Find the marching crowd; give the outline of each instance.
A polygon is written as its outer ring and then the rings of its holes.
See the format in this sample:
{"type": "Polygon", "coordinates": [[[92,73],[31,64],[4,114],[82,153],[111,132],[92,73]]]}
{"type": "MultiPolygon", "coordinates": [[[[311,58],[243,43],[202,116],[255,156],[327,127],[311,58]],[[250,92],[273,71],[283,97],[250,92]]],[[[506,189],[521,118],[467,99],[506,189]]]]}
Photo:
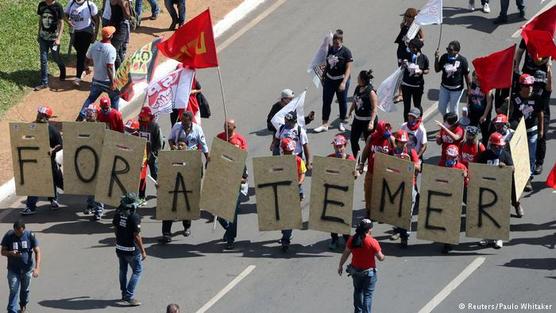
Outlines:
{"type": "MultiPolygon", "coordinates": [[[[60,79],[65,79],[65,67],[58,53],[64,18],[72,26],[77,57],[77,78],[73,83],[79,86],[82,73],[89,71],[89,64],[93,65],[93,81],[89,95],[76,120],[94,123],[105,123],[108,129],[147,139],[138,195],[131,193],[123,197],[112,222],[116,233],[116,247],[120,268],[120,287],[122,300],[134,307],[141,304],[135,297],[135,290],[142,273],[142,261],[147,257],[140,233],[141,218],[136,210],[146,202],[146,183],[149,176],[156,182],[158,170],[158,154],[166,144],[172,150],[200,150],[207,164],[211,160],[203,129],[189,110],[173,111],[172,127],[165,144],[156,117],[148,106],[142,108],[137,118],[124,121],[118,105],[119,96],[114,87],[114,73],[125,57],[132,17],[141,15],[141,1],[137,1],[133,11],[128,0],[105,0],[103,11],[87,0],[73,0],[64,8],[54,0],[44,0],[39,5],[39,39],[41,50],[41,83],[35,90],[46,88],[48,84],[47,53],[51,51],[60,69],[60,79]],[[100,10],[102,15],[101,41],[95,41],[99,28],[100,10]],[[132,271],[131,279],[127,278],[128,266],[132,271]]],[[[438,165],[463,171],[467,183],[467,164],[474,162],[504,167],[513,165],[509,142],[518,123],[523,117],[527,133],[531,176],[524,191],[532,191],[532,178],[542,172],[546,150],[546,134],[550,121],[550,97],[552,89],[552,63],[549,57],[540,58],[530,54],[524,41],[519,44],[514,65],[514,85],[509,89],[482,91],[478,78],[461,52],[462,44],[455,40],[449,42],[443,55],[437,50],[434,55],[434,71],[441,74],[438,110],[444,120],[435,122],[439,126],[434,142],[442,148],[438,165]],[[467,99],[460,108],[464,94],[467,99]]],[[[333,136],[331,152],[328,156],[356,161],[355,177],[365,174],[364,183],[366,209],[370,211],[374,158],[377,153],[385,153],[414,163],[413,204],[417,203],[419,196],[417,180],[423,160],[427,160],[428,134],[424,124],[422,100],[426,75],[430,74],[429,58],[421,51],[426,40],[422,29],[411,41],[406,36],[418,10],[411,8],[406,10],[396,39],[398,64],[403,70],[403,77],[394,102],[403,102],[403,124],[395,125],[379,116],[377,92],[372,82],[373,70],[362,70],[357,74],[352,103],[347,103],[354,62],[353,54],[343,43],[344,31],[336,30],[328,50],[322,82],[322,124],[312,129],[316,134],[330,131],[332,104],[335,95],[339,106],[339,133],[333,136]]],[[[359,223],[354,236],[343,234],[343,245],[338,234],[331,234],[330,249],[345,248],[338,269],[340,276],[350,253],[353,260],[347,270],[354,280],[354,312],[369,312],[377,277],[375,259],[384,260],[379,243],[370,235],[373,224],[369,216],[359,223]]],[[[2,255],[8,257],[8,278],[10,289],[8,312],[17,312],[18,292],[20,309],[23,313],[28,300],[30,278],[40,274],[40,250],[34,233],[25,230],[25,224],[19,220],[2,240],[2,255]]],[[[267,127],[273,134],[269,149],[272,155],[295,155],[298,174],[299,200],[304,201],[304,175],[312,169],[312,155],[306,129],[297,122],[297,111],[286,112],[283,125],[277,128],[271,122],[272,118],[295,97],[291,89],[284,89],[267,116],[267,127]]],[[[56,155],[63,147],[63,136],[49,123],[50,154],[55,185],[63,189],[62,170],[55,160],[56,155]]],[[[223,131],[216,136],[243,150],[248,150],[247,140],[237,130],[236,121],[227,118],[223,131]]],[[[240,206],[239,194],[233,221],[217,218],[224,230],[225,249],[233,249],[237,231],[237,216],[240,206]]],[[[178,1],[166,0],[165,4],[172,17],[171,30],[185,22],[185,0],[178,1]]],[[[93,214],[95,220],[102,220],[105,206],[88,195],[86,202],[85,214],[93,214]]],[[[411,230],[395,227],[390,240],[400,240],[400,248],[407,248],[411,230]]],[[[48,123],[54,112],[49,106],[38,107],[36,123],[48,123]]],[[[169,243],[172,239],[172,220],[163,221],[160,242],[169,243]]],[[[21,215],[36,214],[37,197],[29,196],[21,215]]],[[[283,250],[287,252],[292,236],[292,230],[283,230],[280,242],[283,250]]],[[[518,218],[524,216],[524,210],[513,192],[512,205],[518,218]]],[[[504,246],[502,241],[485,238],[480,245],[491,244],[498,249],[504,246]]],[[[156,0],[150,0],[152,11],[151,19],[156,19],[160,11],[156,0]]],[[[191,221],[182,221],[184,237],[190,235],[191,221]]],[[[315,120],[315,111],[304,117],[304,126],[315,120]]],[[[52,209],[59,209],[57,193],[50,201],[52,209]]],[[[248,183],[248,172],[245,168],[241,183],[248,183]]],[[[167,312],[178,312],[178,305],[170,305],[167,312]]],[[[490,10],[487,1],[481,1],[485,12],[490,10]]],[[[444,245],[441,252],[448,253],[452,246],[444,245]]]]}

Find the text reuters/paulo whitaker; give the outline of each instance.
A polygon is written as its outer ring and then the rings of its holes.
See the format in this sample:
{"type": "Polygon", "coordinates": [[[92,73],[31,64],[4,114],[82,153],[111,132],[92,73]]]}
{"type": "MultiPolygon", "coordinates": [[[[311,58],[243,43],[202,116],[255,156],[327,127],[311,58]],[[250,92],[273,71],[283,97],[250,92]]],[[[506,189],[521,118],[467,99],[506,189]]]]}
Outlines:
{"type": "Polygon", "coordinates": [[[507,303],[485,304],[478,304],[468,303],[466,308],[469,310],[536,310],[540,311],[545,310],[552,310],[553,304],[537,303],[507,303]]]}

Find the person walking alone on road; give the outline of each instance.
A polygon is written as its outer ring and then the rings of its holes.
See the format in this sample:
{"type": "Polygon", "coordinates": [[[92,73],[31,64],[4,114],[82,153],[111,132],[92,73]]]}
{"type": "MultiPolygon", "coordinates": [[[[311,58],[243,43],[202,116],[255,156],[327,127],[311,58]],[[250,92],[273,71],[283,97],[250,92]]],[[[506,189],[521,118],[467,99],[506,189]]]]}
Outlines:
{"type": "Polygon", "coordinates": [[[353,296],[355,313],[371,313],[373,293],[375,289],[377,281],[376,259],[383,261],[385,257],[377,240],[371,236],[371,231],[373,227],[373,222],[368,219],[363,219],[356,229],[356,233],[348,241],[345,249],[341,257],[337,273],[341,276],[343,272],[343,265],[351,254],[353,254],[351,262],[346,269],[347,274],[352,276],[354,291],[353,296]]]}
{"type": "Polygon", "coordinates": [[[25,224],[20,220],[13,223],[13,230],[8,231],[4,236],[1,242],[1,255],[7,257],[8,278],[9,290],[9,297],[7,309],[7,313],[12,313],[25,312],[29,298],[31,277],[37,278],[40,274],[41,254],[38,241],[33,232],[25,230],[25,224]],[[19,294],[19,311],[17,308],[18,292],[19,294]],[[33,253],[35,254],[33,263],[33,253]]]}

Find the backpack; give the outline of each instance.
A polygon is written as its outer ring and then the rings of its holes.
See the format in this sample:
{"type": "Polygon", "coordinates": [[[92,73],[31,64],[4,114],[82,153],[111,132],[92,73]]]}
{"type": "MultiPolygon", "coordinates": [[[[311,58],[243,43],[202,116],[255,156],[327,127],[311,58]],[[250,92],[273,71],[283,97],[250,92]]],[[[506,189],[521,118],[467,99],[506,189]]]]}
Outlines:
{"type": "Polygon", "coordinates": [[[210,118],[211,114],[210,107],[208,102],[206,98],[202,93],[203,92],[198,92],[196,95],[197,100],[199,107],[200,114],[201,118],[210,118]]]}

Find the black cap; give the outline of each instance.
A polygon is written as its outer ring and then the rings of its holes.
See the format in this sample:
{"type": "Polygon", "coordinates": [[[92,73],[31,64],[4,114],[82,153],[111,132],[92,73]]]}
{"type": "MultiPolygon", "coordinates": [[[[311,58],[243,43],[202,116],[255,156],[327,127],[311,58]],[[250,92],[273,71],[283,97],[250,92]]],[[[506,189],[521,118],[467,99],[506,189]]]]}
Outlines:
{"type": "Polygon", "coordinates": [[[14,222],[13,227],[15,229],[21,228],[25,228],[25,222],[24,224],[23,220],[16,220],[18,221],[14,222]]]}

